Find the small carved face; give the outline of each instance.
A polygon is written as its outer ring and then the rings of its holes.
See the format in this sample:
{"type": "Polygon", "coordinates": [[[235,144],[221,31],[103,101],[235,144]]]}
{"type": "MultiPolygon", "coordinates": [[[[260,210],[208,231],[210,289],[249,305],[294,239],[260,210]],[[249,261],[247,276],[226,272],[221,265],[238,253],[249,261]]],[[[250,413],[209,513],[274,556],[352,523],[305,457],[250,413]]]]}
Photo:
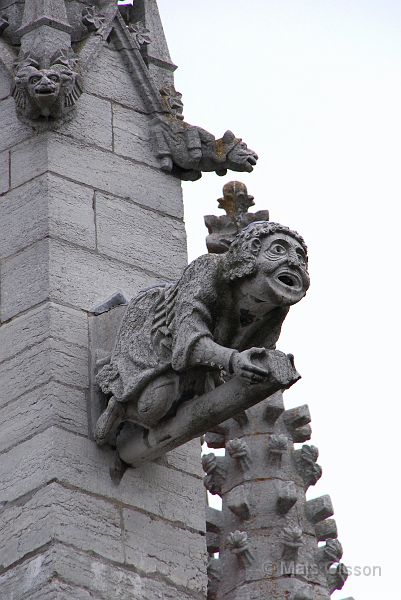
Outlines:
{"type": "Polygon", "coordinates": [[[182,94],[175,90],[174,86],[166,86],[160,90],[161,95],[165,105],[170,112],[179,120],[184,120],[183,112],[184,106],[182,100],[182,94]]]}
{"type": "Polygon", "coordinates": [[[245,292],[253,297],[256,302],[267,302],[274,306],[290,306],[300,301],[305,295],[310,285],[310,281],[307,269],[307,259],[305,251],[299,242],[289,234],[281,233],[275,233],[263,239],[255,239],[253,243],[256,256],[256,273],[244,282],[245,292]]]}
{"type": "Polygon", "coordinates": [[[62,114],[72,108],[82,92],[79,74],[70,67],[68,58],[61,54],[49,68],[41,68],[38,60],[30,56],[23,56],[15,75],[15,85],[13,91],[18,113],[21,118],[38,120],[45,116],[46,120],[60,118],[62,114]]]}
{"type": "Polygon", "coordinates": [[[30,96],[40,102],[46,99],[56,99],[60,92],[61,80],[60,74],[54,70],[35,70],[35,72],[29,76],[28,83],[28,92],[30,96]]]}

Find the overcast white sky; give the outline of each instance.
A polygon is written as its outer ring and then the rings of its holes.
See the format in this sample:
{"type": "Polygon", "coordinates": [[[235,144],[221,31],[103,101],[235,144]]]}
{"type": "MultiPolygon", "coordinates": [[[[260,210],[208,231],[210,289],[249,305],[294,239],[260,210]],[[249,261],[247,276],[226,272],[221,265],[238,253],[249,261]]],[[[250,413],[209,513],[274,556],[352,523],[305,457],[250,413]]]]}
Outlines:
{"type": "Polygon", "coordinates": [[[177,63],[176,86],[183,94],[186,120],[220,136],[229,127],[261,155],[253,174],[204,175],[201,181],[184,184],[186,219],[190,259],[205,252],[203,218],[205,214],[219,214],[216,201],[225,182],[237,178],[245,182],[256,201],[256,209],[268,208],[272,219],[299,230],[309,245],[312,284],[306,299],[292,309],[278,346],[295,354],[297,367],[304,378],[286,394],[287,408],[308,402],[312,415],[313,443],[319,447],[323,476],[307,497],[330,493],[347,566],[381,567],[382,576],[351,576],[343,590],[332,597],[371,600],[400,597],[400,498],[399,494],[400,368],[399,336],[400,284],[400,109],[400,43],[401,3],[393,0],[158,0],[173,60],[177,63]]]}

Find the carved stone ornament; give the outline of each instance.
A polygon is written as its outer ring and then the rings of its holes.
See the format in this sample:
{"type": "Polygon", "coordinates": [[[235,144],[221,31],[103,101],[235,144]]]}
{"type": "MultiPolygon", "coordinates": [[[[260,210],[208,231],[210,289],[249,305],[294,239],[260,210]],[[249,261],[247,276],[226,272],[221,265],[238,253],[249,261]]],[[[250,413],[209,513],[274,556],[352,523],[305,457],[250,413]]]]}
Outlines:
{"type": "Polygon", "coordinates": [[[102,26],[105,20],[104,14],[98,12],[94,6],[88,6],[83,9],[82,14],[82,22],[84,26],[88,29],[88,31],[94,32],[99,30],[102,26]]]}
{"type": "Polygon", "coordinates": [[[141,21],[137,21],[136,23],[132,23],[128,25],[128,29],[138,45],[140,46],[146,46],[152,43],[151,37],[149,29],[147,29],[141,21]]]}
{"type": "Polygon", "coordinates": [[[4,34],[4,43],[0,59],[1,65],[14,81],[12,94],[15,99],[18,117],[23,121],[34,125],[37,130],[43,130],[57,126],[74,107],[83,90],[82,75],[101,50],[105,41],[112,30],[117,29],[116,37],[125,35],[126,26],[118,15],[118,6],[116,2],[102,3],[102,14],[93,6],[72,5],[64,0],[27,0],[19,3],[19,10],[11,10],[8,16],[0,15],[0,35],[4,34]],[[77,20],[73,19],[77,7],[77,20]]]}
{"type": "Polygon", "coordinates": [[[275,392],[293,384],[299,377],[292,365],[292,358],[274,349],[290,306],[302,300],[309,286],[306,245],[300,235],[279,224],[265,221],[251,224],[239,234],[226,254],[200,256],[189,265],[178,282],[159,284],[142,292],[128,304],[110,360],[98,372],[97,381],[109,403],[97,422],[95,435],[98,445],[106,443],[116,444],[122,460],[133,465],[150,459],[194,437],[199,436],[275,392]],[[140,431],[149,430],[145,437],[140,431]]]}
{"type": "Polygon", "coordinates": [[[171,85],[161,89],[160,93],[166,110],[166,115],[155,117],[151,125],[151,135],[155,153],[159,159],[162,170],[169,172],[175,171],[184,180],[194,181],[200,178],[203,172],[215,171],[219,175],[225,175],[227,170],[251,172],[256,164],[258,157],[256,153],[248,148],[244,142],[230,131],[226,131],[223,137],[217,140],[212,134],[199,127],[188,124],[183,120],[181,95],[171,85]]]}
{"type": "Polygon", "coordinates": [[[328,581],[330,594],[337,590],[341,590],[345,583],[349,575],[348,570],[345,564],[339,563],[336,568],[329,572],[328,577],[328,581]]]}
{"type": "Polygon", "coordinates": [[[37,120],[41,118],[50,119],[58,119],[73,108],[82,91],[82,84],[80,75],[76,72],[75,67],[77,60],[72,50],[59,53],[51,57],[47,68],[41,68],[40,59],[29,54],[21,57],[17,63],[15,77],[15,84],[13,92],[18,113],[28,119],[37,120]]]}
{"type": "Polygon", "coordinates": [[[325,545],[321,547],[317,550],[316,557],[317,561],[326,574],[333,563],[338,563],[342,557],[343,551],[341,543],[336,539],[328,539],[325,545]]]}
{"type": "Polygon", "coordinates": [[[251,565],[254,560],[254,557],[249,545],[249,542],[247,533],[242,531],[237,530],[230,533],[227,537],[226,544],[237,557],[239,562],[245,567],[251,565]]]}
{"type": "Polygon", "coordinates": [[[306,491],[311,486],[316,484],[322,475],[322,468],[316,463],[319,453],[318,449],[315,446],[303,445],[301,449],[294,452],[294,458],[298,472],[301,476],[304,482],[306,491]]]}
{"type": "Polygon", "coordinates": [[[222,253],[227,251],[232,241],[239,232],[252,222],[264,220],[269,220],[269,210],[263,210],[254,213],[248,213],[248,209],[254,205],[254,197],[248,194],[246,186],[242,183],[237,181],[231,181],[224,185],[223,190],[223,197],[218,200],[218,208],[225,209],[226,215],[217,216],[213,215],[208,215],[204,217],[205,224],[208,230],[209,234],[206,239],[206,245],[210,253],[222,253]]]}
{"type": "Polygon", "coordinates": [[[238,462],[242,472],[246,472],[249,468],[251,463],[251,458],[249,448],[245,441],[240,439],[234,439],[228,441],[226,445],[226,449],[229,455],[238,462]]]}
{"type": "Polygon", "coordinates": [[[268,446],[268,458],[270,464],[274,464],[280,466],[283,454],[287,451],[288,447],[288,438],[283,434],[273,434],[269,437],[268,446]]]}
{"type": "Polygon", "coordinates": [[[206,488],[212,495],[221,494],[223,484],[225,479],[226,473],[224,465],[224,459],[221,457],[217,457],[213,452],[202,456],[202,467],[206,474],[204,480],[204,484],[206,488]]]}

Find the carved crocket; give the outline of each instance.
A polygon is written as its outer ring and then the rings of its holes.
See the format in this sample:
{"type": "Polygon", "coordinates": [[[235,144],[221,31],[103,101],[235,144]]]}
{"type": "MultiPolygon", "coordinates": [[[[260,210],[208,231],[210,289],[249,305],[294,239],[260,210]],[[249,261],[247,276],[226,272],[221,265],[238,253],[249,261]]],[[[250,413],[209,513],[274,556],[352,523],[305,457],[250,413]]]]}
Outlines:
{"type": "Polygon", "coordinates": [[[266,221],[249,224],[235,239],[227,253],[218,255],[208,254],[195,259],[186,269],[177,283],[157,285],[142,292],[130,302],[123,319],[109,363],[102,367],[97,376],[98,384],[109,399],[107,407],[98,420],[95,434],[98,444],[110,442],[122,421],[130,421],[149,429],[175,414],[178,407],[187,400],[203,394],[235,377],[242,379],[251,384],[262,383],[270,375],[262,360],[267,351],[275,348],[282,325],[290,306],[300,301],[309,287],[309,278],[307,270],[307,250],[303,239],[295,232],[279,224],[266,221]]]}

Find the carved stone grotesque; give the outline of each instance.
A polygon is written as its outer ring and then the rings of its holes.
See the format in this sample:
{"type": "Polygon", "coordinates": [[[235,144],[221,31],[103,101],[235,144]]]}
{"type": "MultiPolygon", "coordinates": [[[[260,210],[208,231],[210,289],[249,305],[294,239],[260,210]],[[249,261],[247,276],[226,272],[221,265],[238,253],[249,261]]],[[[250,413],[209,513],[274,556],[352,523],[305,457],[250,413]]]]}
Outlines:
{"type": "Polygon", "coordinates": [[[226,215],[217,216],[213,215],[208,215],[204,217],[205,224],[208,230],[209,234],[206,239],[207,248],[210,253],[222,253],[227,251],[232,241],[239,232],[252,222],[264,220],[269,220],[269,210],[261,210],[254,213],[249,213],[248,209],[255,204],[253,195],[248,195],[246,186],[242,183],[237,181],[232,181],[225,184],[223,188],[223,197],[218,200],[218,208],[225,209],[226,215]]]}
{"type": "Polygon", "coordinates": [[[59,53],[51,58],[49,66],[42,69],[38,58],[28,54],[20,59],[17,65],[13,94],[19,115],[27,119],[37,120],[57,119],[73,108],[82,91],[81,77],[74,69],[76,61],[72,53],[59,53]]]}
{"type": "MultiPolygon", "coordinates": [[[[277,223],[262,221],[250,225],[239,234],[225,254],[201,256],[189,265],[177,283],[156,285],[142,292],[129,303],[119,331],[110,361],[101,368],[97,375],[97,382],[108,399],[108,405],[98,420],[95,434],[98,444],[112,443],[121,424],[127,420],[149,430],[174,417],[181,406],[192,398],[199,413],[188,418],[188,423],[201,418],[200,410],[201,396],[218,387],[230,386],[231,380],[240,381],[250,395],[282,369],[288,358],[274,349],[290,306],[300,301],[309,287],[309,277],[307,269],[307,249],[303,240],[297,233],[277,223]]],[[[231,395],[228,400],[233,406],[232,417],[240,412],[231,395]]],[[[290,385],[297,379],[292,379],[291,383],[279,384],[273,391],[290,385]]],[[[216,404],[208,412],[220,409],[216,404]]],[[[265,389],[258,401],[267,395],[265,389]]]]}
{"type": "Polygon", "coordinates": [[[172,86],[167,86],[159,90],[166,110],[166,114],[157,116],[151,124],[151,133],[155,153],[159,159],[162,170],[169,172],[176,171],[183,180],[195,181],[202,176],[202,171],[209,172],[214,171],[219,175],[225,175],[227,170],[251,172],[256,164],[258,157],[254,151],[250,150],[244,142],[230,131],[226,131],[223,137],[217,140],[212,134],[199,127],[188,124],[183,119],[183,106],[180,93],[172,86]]]}

